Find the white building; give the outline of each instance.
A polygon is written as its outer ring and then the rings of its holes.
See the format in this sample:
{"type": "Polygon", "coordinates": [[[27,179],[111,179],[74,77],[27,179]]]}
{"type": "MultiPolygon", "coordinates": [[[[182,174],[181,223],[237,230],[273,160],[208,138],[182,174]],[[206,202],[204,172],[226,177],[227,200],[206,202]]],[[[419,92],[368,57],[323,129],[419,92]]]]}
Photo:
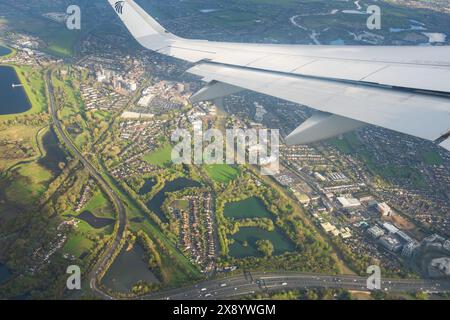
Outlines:
{"type": "Polygon", "coordinates": [[[377,209],[383,216],[387,216],[391,215],[392,211],[392,209],[384,202],[382,203],[378,203],[377,205],[377,209]]]}
{"type": "Polygon", "coordinates": [[[383,226],[389,233],[394,234],[398,233],[399,231],[399,229],[392,224],[388,222],[387,222],[383,224],[383,226]]]}
{"type": "Polygon", "coordinates": [[[375,226],[369,229],[368,228],[368,232],[373,238],[377,239],[384,235],[385,233],[379,226],[375,226]]]}
{"type": "Polygon", "coordinates": [[[354,198],[342,197],[338,197],[337,199],[344,209],[345,208],[353,208],[360,207],[361,205],[360,201],[358,199],[354,198]]]}

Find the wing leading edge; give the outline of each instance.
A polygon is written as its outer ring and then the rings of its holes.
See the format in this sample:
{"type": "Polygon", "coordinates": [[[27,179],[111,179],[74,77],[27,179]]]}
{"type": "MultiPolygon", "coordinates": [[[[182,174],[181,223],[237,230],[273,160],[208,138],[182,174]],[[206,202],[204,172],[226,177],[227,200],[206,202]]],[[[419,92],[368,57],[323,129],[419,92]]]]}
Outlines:
{"type": "Polygon", "coordinates": [[[313,46],[224,43],[180,38],[167,31],[132,0],[117,1],[108,0],[132,35],[145,48],[196,64],[188,72],[202,77],[207,82],[222,83],[232,87],[252,90],[311,107],[325,114],[334,114],[336,117],[319,117],[300,127],[293,134],[291,143],[304,143],[316,141],[339,133],[336,126],[351,130],[365,123],[372,124],[440,143],[441,146],[449,150],[450,116],[450,47],[313,46]]]}

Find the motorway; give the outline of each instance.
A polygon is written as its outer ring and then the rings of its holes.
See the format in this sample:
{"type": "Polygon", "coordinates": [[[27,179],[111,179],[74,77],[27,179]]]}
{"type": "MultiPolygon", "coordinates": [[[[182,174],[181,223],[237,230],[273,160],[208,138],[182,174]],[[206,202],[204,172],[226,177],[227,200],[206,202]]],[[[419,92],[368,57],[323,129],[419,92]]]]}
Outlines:
{"type": "MultiPolygon", "coordinates": [[[[163,291],[141,297],[141,299],[190,300],[210,300],[231,299],[258,293],[297,289],[318,288],[338,288],[359,291],[367,291],[366,278],[355,276],[342,276],[294,273],[247,273],[220,279],[206,281],[189,287],[163,291]]],[[[83,165],[108,195],[113,202],[118,212],[118,231],[111,245],[97,262],[89,276],[90,287],[99,297],[110,300],[114,298],[101,291],[97,285],[97,275],[105,266],[119,247],[127,226],[126,210],[121,200],[102,175],[81,153],[67,135],[57,115],[57,111],[51,79],[51,71],[47,71],[45,79],[49,94],[50,110],[54,126],[66,146],[71,152],[83,165]]],[[[391,280],[387,279],[382,281],[382,290],[386,292],[414,292],[418,291],[437,292],[450,292],[450,281],[414,280],[391,280]]]]}
{"type": "Polygon", "coordinates": [[[56,130],[63,141],[62,141],[72,154],[74,156],[82,163],[85,168],[107,194],[113,202],[118,214],[118,228],[114,239],[110,247],[108,247],[94,267],[89,276],[89,281],[91,289],[100,296],[105,299],[113,299],[108,295],[107,295],[100,290],[97,285],[97,276],[104,268],[111,259],[113,255],[119,247],[127,227],[127,223],[126,210],[122,202],[119,197],[97,169],[85,158],[67,135],[57,115],[57,107],[55,102],[53,85],[51,79],[51,71],[47,71],[45,79],[48,90],[50,111],[55,130],[56,130]]]}
{"type": "MultiPolygon", "coordinates": [[[[220,280],[220,279],[203,282],[188,288],[182,288],[146,296],[141,299],[191,300],[217,300],[238,298],[258,293],[273,292],[298,289],[319,288],[325,288],[344,289],[352,291],[369,291],[367,288],[367,279],[363,277],[353,276],[338,276],[314,274],[286,273],[246,273],[244,274],[220,280]]],[[[381,290],[385,292],[395,292],[399,293],[408,292],[414,293],[419,291],[432,292],[450,292],[450,281],[414,280],[386,279],[381,281],[381,290]]]]}

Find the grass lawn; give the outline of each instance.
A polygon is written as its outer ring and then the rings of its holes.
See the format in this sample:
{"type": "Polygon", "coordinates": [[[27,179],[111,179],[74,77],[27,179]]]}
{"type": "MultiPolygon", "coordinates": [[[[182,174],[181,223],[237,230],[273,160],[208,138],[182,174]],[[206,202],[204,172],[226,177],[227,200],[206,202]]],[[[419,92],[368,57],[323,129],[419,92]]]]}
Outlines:
{"type": "Polygon", "coordinates": [[[168,165],[171,161],[171,156],[172,148],[170,144],[166,143],[163,147],[155,151],[148,154],[143,157],[143,160],[150,164],[161,167],[164,167],[168,165]]]}
{"type": "Polygon", "coordinates": [[[105,218],[114,218],[114,210],[111,206],[109,200],[105,197],[101,191],[96,191],[91,199],[81,211],[89,211],[93,214],[98,217],[105,218]]]}
{"type": "Polygon", "coordinates": [[[72,255],[76,257],[78,257],[83,253],[86,251],[89,251],[92,247],[94,243],[90,240],[79,234],[74,234],[70,235],[63,249],[64,252],[72,255]]]}
{"type": "MultiPolygon", "coordinates": [[[[0,131],[1,140],[3,140],[11,142],[20,141],[22,145],[33,148],[34,149],[34,153],[33,157],[38,154],[38,147],[36,143],[36,136],[40,129],[39,127],[20,125],[15,125],[0,131]]],[[[15,145],[2,145],[0,148],[0,170],[6,170],[11,166],[19,162],[30,158],[23,154],[17,153],[21,150],[17,150],[15,145]]]]}
{"type": "Polygon", "coordinates": [[[48,181],[52,178],[52,173],[43,167],[38,164],[33,162],[29,164],[21,166],[18,171],[22,176],[30,178],[33,184],[42,184],[48,181]]]}
{"type": "Polygon", "coordinates": [[[52,178],[52,174],[47,170],[41,166],[35,163],[31,163],[29,164],[24,164],[17,169],[18,174],[14,178],[5,191],[5,194],[8,202],[26,205],[29,205],[40,198],[40,197],[46,190],[46,183],[52,178]]]}
{"type": "Polygon", "coordinates": [[[211,179],[217,182],[222,183],[228,183],[232,181],[239,176],[240,173],[239,170],[229,165],[225,164],[219,164],[215,165],[207,165],[205,168],[208,175],[211,179]]]}

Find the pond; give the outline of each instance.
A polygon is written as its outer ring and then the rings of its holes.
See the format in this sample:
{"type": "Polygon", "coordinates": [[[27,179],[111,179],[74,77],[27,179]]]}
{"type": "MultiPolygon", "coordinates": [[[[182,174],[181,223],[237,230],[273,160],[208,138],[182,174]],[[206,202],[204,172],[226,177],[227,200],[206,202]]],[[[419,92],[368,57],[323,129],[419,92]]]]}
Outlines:
{"type": "Polygon", "coordinates": [[[188,188],[200,187],[201,185],[200,183],[195,181],[184,178],[179,178],[167,183],[166,183],[163,189],[159,192],[146,204],[148,208],[158,215],[162,222],[168,222],[167,218],[161,208],[166,198],[166,193],[170,193],[179,191],[188,188]]]}
{"type": "Polygon", "coordinates": [[[21,83],[16,72],[14,68],[6,66],[0,66],[0,115],[8,115],[22,113],[27,111],[31,109],[31,104],[29,100],[23,87],[20,85],[21,83]],[[13,85],[19,85],[14,87],[13,85]]]}
{"type": "Polygon", "coordinates": [[[155,186],[156,182],[154,178],[147,178],[149,179],[145,179],[144,185],[142,186],[138,192],[139,195],[145,195],[151,191],[154,186],[155,186]]]}
{"type": "Polygon", "coordinates": [[[45,150],[46,155],[38,161],[40,165],[41,165],[50,171],[56,176],[60,174],[62,171],[58,164],[66,162],[66,156],[62,149],[60,148],[58,140],[53,128],[46,132],[43,138],[43,146],[45,150]]]}
{"type": "Polygon", "coordinates": [[[263,201],[256,197],[252,197],[245,200],[240,201],[236,202],[230,202],[226,203],[224,210],[224,216],[227,218],[243,219],[250,218],[267,218],[272,219],[273,215],[266,208],[263,201]]]}
{"type": "Polygon", "coordinates": [[[111,225],[115,223],[115,219],[97,217],[89,211],[85,211],[75,217],[87,223],[92,227],[96,229],[101,229],[109,225],[111,225]]]}
{"type": "Polygon", "coordinates": [[[115,291],[123,293],[128,293],[137,282],[142,281],[149,283],[159,283],[157,277],[152,273],[144,259],[145,255],[145,251],[139,244],[135,244],[132,249],[127,251],[125,247],[115,260],[103,279],[102,281],[105,286],[115,291]]]}
{"type": "Polygon", "coordinates": [[[274,231],[271,232],[257,227],[242,227],[238,233],[232,236],[235,241],[229,248],[229,255],[235,258],[257,257],[261,257],[262,255],[257,249],[256,241],[261,240],[270,240],[274,247],[274,255],[280,255],[284,253],[294,251],[295,247],[293,243],[285,234],[281,229],[276,227],[274,231]],[[244,242],[247,242],[247,246],[244,246],[244,242]]]}
{"type": "Polygon", "coordinates": [[[5,283],[11,278],[12,274],[10,269],[5,265],[1,263],[0,264],[0,285],[1,285],[5,283]]]}

